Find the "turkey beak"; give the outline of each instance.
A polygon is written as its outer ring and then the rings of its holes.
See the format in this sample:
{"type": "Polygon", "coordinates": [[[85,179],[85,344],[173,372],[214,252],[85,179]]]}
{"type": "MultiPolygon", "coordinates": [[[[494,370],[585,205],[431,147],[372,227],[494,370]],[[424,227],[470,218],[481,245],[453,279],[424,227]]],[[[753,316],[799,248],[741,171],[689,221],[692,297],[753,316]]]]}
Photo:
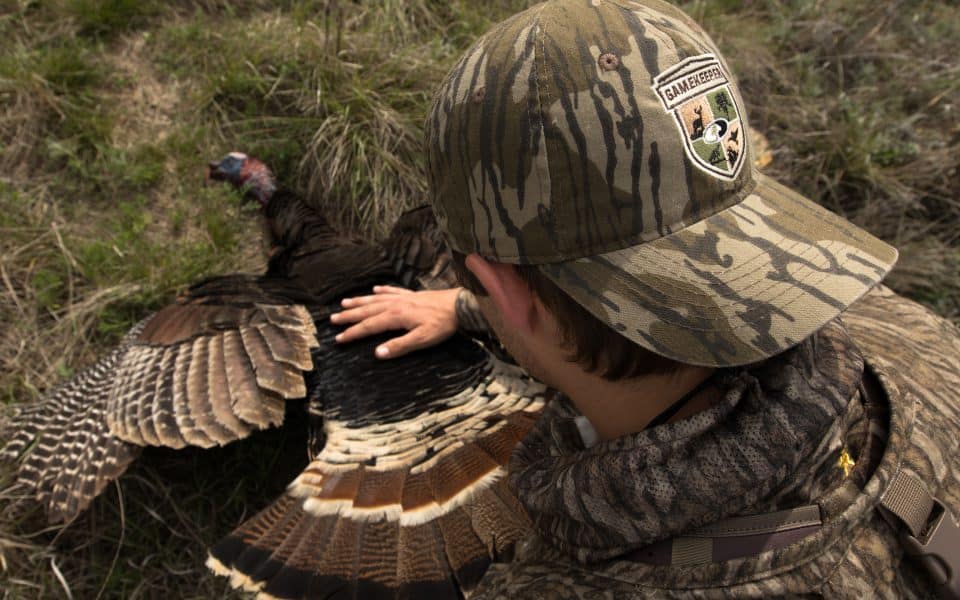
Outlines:
{"type": "Polygon", "coordinates": [[[220,171],[219,166],[219,162],[215,161],[212,161],[207,164],[205,179],[205,183],[209,183],[212,181],[220,181],[224,179],[222,171],[220,171]]]}

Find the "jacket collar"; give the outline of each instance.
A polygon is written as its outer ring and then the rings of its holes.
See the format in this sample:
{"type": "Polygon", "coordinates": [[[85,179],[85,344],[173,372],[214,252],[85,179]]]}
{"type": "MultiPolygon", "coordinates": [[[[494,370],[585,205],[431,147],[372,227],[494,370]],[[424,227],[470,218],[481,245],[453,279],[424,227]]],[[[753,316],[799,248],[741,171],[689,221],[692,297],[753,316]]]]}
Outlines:
{"type": "Polygon", "coordinates": [[[801,463],[808,462],[855,396],[864,369],[862,356],[837,319],[797,346],[758,365],[719,372],[713,379],[723,398],[712,407],[686,419],[586,447],[576,423],[577,411],[565,398],[552,403],[514,453],[510,466],[510,483],[532,519],[538,534],[553,546],[585,562],[611,558],[722,518],[737,515],[786,485],[801,463]]]}

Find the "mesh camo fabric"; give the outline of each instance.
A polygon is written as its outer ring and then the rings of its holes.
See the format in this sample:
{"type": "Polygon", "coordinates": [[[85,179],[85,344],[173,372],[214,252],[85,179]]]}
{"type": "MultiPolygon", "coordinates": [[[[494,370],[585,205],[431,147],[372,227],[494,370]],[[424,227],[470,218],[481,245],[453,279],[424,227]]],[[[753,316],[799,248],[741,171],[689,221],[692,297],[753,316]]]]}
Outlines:
{"type": "Polygon", "coordinates": [[[732,367],[758,361],[791,347],[825,324],[881,280],[896,260],[896,250],[752,169],[744,102],[726,64],[708,35],[678,9],[655,1],[599,0],[551,0],[508,19],[484,35],[462,58],[440,86],[425,124],[432,202],[454,249],[502,262],[534,264],[594,315],[642,346],[684,363],[732,367]]]}

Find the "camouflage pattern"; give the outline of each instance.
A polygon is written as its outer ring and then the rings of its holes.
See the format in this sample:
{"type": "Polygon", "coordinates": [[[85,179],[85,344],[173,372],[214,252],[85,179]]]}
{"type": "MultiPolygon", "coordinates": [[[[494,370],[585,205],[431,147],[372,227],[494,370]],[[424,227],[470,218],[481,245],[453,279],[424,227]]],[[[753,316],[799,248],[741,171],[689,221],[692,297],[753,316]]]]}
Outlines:
{"type": "Polygon", "coordinates": [[[454,249],[502,262],[535,264],[587,309],[639,345],[684,363],[729,367],[755,362],[791,347],[829,321],[879,281],[895,261],[897,251],[753,170],[746,115],[738,86],[714,44],[698,25],[676,8],[654,0],[551,0],[509,18],[479,39],[450,72],[436,94],[425,126],[432,203],[454,249]]]}
{"type": "MultiPolygon", "coordinates": [[[[455,248],[507,262],[546,263],[599,254],[662,237],[737,203],[754,185],[753,172],[745,168],[734,181],[721,180],[692,166],[673,114],[665,110],[652,87],[656,75],[689,57],[720,52],[701,28],[679,10],[666,4],[579,0],[556,0],[535,6],[501,23],[477,41],[442,82],[428,117],[426,137],[434,204],[455,248]]],[[[744,105],[735,88],[735,104],[744,105]]]]}
{"type": "Polygon", "coordinates": [[[756,191],[739,204],[661,240],[586,259],[546,265],[541,268],[556,283],[592,313],[624,335],[656,353],[683,362],[713,366],[729,366],[753,363],[792,347],[864,294],[885,275],[897,257],[895,250],[818,205],[804,201],[799,195],[761,175],[756,191]]]}
{"type": "Polygon", "coordinates": [[[515,454],[511,477],[536,524],[537,533],[521,544],[514,562],[493,565],[473,598],[756,598],[782,597],[869,598],[932,598],[931,579],[904,551],[895,531],[875,509],[900,470],[917,476],[955,516],[960,512],[960,333],[954,325],[881,286],[843,313],[843,327],[836,321],[795,349],[725,381],[727,386],[745,376],[752,380],[732,407],[728,394],[721,403],[695,417],[584,449],[570,419],[574,412],[568,404],[556,404],[515,454]],[[750,514],[813,502],[820,506],[822,529],[799,542],[752,556],[685,567],[657,566],[605,556],[729,513],[726,502],[735,503],[734,513],[750,514]],[[858,377],[867,368],[883,393],[864,395],[858,377]],[[847,477],[835,463],[841,446],[857,461],[847,477]],[[848,402],[838,402],[843,393],[850,393],[848,402]],[[796,442],[807,449],[793,452],[796,442]],[[807,400],[809,408],[792,405],[807,400]]]}
{"type": "MultiPolygon", "coordinates": [[[[515,451],[510,466],[510,482],[536,525],[539,536],[553,546],[585,563],[608,559],[747,510],[752,510],[761,500],[784,495],[781,489],[794,487],[802,463],[836,463],[840,446],[819,444],[833,425],[847,420],[863,371],[862,359],[840,323],[832,322],[812,338],[756,368],[723,369],[712,380],[713,389],[699,393],[720,399],[712,407],[677,423],[648,429],[584,449],[575,436],[563,434],[577,410],[570,403],[554,403],[515,451]],[[558,446],[556,440],[571,444],[558,446]]],[[[842,474],[833,468],[829,476],[842,474]]],[[[771,510],[793,507],[778,505],[771,510]]]]}

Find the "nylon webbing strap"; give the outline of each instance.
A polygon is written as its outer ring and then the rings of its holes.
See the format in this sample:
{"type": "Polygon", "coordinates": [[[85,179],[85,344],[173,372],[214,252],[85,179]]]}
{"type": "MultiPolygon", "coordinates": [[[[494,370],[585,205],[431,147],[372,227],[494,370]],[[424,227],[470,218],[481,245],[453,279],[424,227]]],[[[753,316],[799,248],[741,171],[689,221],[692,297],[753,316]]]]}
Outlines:
{"type": "Polygon", "coordinates": [[[908,554],[916,558],[936,582],[936,591],[941,599],[960,600],[960,527],[949,508],[932,496],[920,479],[913,475],[900,470],[881,501],[881,512],[889,522],[891,514],[909,530],[910,534],[901,531],[901,540],[908,554]]]}
{"type": "Polygon", "coordinates": [[[819,505],[809,505],[792,509],[721,520],[681,536],[657,542],[628,555],[628,559],[650,564],[680,566],[696,565],[753,555],[794,543],[819,530],[821,525],[819,505]]]}
{"type": "Polygon", "coordinates": [[[713,548],[713,541],[708,538],[678,537],[673,539],[671,550],[671,564],[675,566],[683,566],[707,563],[712,562],[713,548]]]}
{"type": "Polygon", "coordinates": [[[700,528],[686,535],[694,537],[727,537],[773,533],[812,526],[817,526],[821,524],[820,510],[818,505],[809,505],[796,508],[769,513],[729,518],[711,524],[700,528]]]}
{"type": "Polygon", "coordinates": [[[901,471],[891,485],[880,504],[899,518],[909,529],[915,537],[919,537],[926,525],[934,505],[934,500],[925,487],[918,479],[901,471]]]}

